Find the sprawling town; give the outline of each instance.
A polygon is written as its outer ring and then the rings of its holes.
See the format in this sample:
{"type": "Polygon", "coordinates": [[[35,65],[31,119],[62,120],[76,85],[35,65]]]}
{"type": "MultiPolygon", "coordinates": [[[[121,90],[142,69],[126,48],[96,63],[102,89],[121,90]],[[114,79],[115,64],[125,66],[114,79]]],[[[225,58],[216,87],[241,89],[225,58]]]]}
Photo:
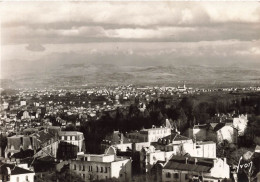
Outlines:
{"type": "Polygon", "coordinates": [[[237,0],[228,1],[168,0],[44,0],[33,1],[20,0],[0,0],[0,182],[260,182],[260,0],[245,1],[237,0]]]}
{"type": "Polygon", "coordinates": [[[216,88],[212,89],[192,88],[184,85],[176,87],[137,87],[132,85],[113,87],[102,87],[75,89],[41,89],[33,88],[10,90],[12,89],[1,89],[0,148],[0,182],[84,181],[88,182],[111,181],[130,182],[134,181],[161,182],[209,182],[254,181],[259,180],[260,154],[260,87],[228,88],[216,88]]]}

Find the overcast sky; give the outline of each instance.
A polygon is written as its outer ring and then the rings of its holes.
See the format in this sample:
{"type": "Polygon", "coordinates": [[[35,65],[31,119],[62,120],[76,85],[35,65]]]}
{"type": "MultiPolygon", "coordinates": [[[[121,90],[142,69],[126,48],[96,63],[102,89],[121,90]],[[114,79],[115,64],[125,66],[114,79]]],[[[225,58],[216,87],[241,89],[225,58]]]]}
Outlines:
{"type": "Polygon", "coordinates": [[[52,61],[61,62],[65,59],[76,61],[83,61],[87,59],[103,59],[108,62],[115,60],[123,62],[129,59],[147,64],[150,60],[169,64],[182,61],[191,64],[211,64],[219,62],[223,64],[245,64],[249,66],[259,66],[260,50],[260,2],[123,2],[8,2],[2,2],[0,12],[2,19],[1,36],[2,46],[2,67],[15,61],[30,61],[39,62],[47,59],[52,61]]]}

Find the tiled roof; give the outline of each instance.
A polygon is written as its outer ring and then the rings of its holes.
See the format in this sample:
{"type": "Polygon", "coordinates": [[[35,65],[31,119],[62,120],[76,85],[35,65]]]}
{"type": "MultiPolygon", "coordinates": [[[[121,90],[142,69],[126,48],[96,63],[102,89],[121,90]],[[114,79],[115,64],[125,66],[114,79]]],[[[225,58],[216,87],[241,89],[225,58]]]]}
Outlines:
{"type": "Polygon", "coordinates": [[[206,124],[203,124],[199,125],[194,125],[193,129],[205,129],[209,126],[206,124]]]}
{"type": "Polygon", "coordinates": [[[226,126],[230,126],[234,128],[233,125],[233,123],[218,123],[213,130],[216,131],[220,130],[221,129],[226,126]]]}
{"type": "Polygon", "coordinates": [[[190,157],[186,158],[182,156],[173,156],[167,163],[164,168],[165,169],[169,169],[187,171],[204,172],[209,172],[213,165],[214,164],[213,159],[199,158],[190,157]],[[197,160],[197,161],[195,164],[195,160],[197,160]]]}
{"type": "Polygon", "coordinates": [[[32,134],[31,136],[37,137],[35,138],[39,141],[41,141],[41,143],[44,143],[48,141],[54,137],[53,135],[48,132],[47,132],[43,130],[41,131],[40,131],[37,133],[32,134]]]}
{"type": "Polygon", "coordinates": [[[12,175],[23,174],[33,173],[35,172],[22,168],[16,166],[12,171],[11,169],[11,173],[12,175]]]}
{"type": "Polygon", "coordinates": [[[190,138],[183,136],[177,133],[173,133],[175,134],[172,134],[168,136],[161,138],[164,139],[174,141],[189,140],[190,140],[190,138]]]}
{"type": "Polygon", "coordinates": [[[19,136],[16,136],[8,137],[8,146],[11,147],[13,146],[14,147],[13,150],[20,151],[21,147],[24,151],[25,150],[29,148],[29,146],[33,146],[32,143],[33,142],[32,139],[31,140],[29,136],[17,135],[19,136]]]}
{"type": "Polygon", "coordinates": [[[11,175],[26,174],[30,173],[34,173],[34,172],[20,167],[13,165],[15,164],[9,164],[5,163],[1,165],[1,169],[0,169],[2,173],[5,169],[6,171],[8,166],[9,167],[11,171],[11,175]]]}

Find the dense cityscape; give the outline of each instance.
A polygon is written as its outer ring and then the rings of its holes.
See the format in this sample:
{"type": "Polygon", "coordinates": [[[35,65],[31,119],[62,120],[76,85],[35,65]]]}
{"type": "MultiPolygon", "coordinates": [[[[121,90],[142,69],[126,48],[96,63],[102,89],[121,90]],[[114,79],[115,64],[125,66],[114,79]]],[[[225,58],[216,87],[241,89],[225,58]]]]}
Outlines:
{"type": "Polygon", "coordinates": [[[1,118],[0,122],[1,130],[1,181],[7,181],[107,181],[151,181],[166,182],[170,180],[177,181],[242,181],[246,180],[251,181],[257,180],[260,161],[260,118],[260,87],[206,89],[191,88],[184,85],[176,87],[136,87],[132,85],[106,88],[102,87],[75,89],[70,90],[48,89],[19,89],[15,90],[1,89],[1,118]]]}

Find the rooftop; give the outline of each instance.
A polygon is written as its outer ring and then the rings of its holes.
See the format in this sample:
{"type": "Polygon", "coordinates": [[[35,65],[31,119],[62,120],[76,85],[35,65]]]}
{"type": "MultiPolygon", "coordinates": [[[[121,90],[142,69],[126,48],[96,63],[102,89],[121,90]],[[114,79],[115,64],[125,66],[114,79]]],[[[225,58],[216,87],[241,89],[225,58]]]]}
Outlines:
{"type": "Polygon", "coordinates": [[[0,165],[1,174],[2,172],[3,174],[5,170],[9,170],[7,169],[9,168],[11,172],[11,175],[26,174],[30,173],[34,173],[34,172],[27,169],[22,168],[17,166],[13,164],[2,163],[4,164],[0,165]]]}
{"type": "Polygon", "coordinates": [[[204,172],[209,172],[212,167],[213,167],[214,163],[214,159],[204,158],[187,157],[181,156],[174,156],[169,160],[164,168],[165,169],[181,170],[186,171],[204,172]]]}
{"type": "Polygon", "coordinates": [[[190,140],[192,140],[190,138],[183,136],[177,133],[173,133],[175,134],[172,134],[168,136],[161,138],[164,139],[174,141],[190,140]]]}
{"type": "Polygon", "coordinates": [[[64,136],[77,135],[83,135],[83,133],[82,132],[74,131],[61,131],[60,130],[59,135],[64,135],[62,136],[66,135],[64,136]]]}

